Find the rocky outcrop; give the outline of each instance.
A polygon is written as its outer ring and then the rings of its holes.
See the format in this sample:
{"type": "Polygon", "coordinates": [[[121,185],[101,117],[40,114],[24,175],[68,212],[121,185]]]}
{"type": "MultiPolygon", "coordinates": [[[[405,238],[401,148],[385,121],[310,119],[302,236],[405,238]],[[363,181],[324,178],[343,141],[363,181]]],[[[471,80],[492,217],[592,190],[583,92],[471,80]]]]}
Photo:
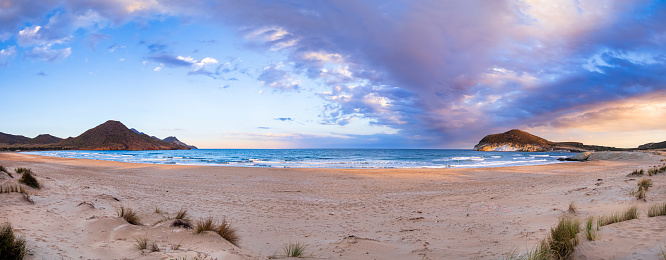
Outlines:
{"type": "Polygon", "coordinates": [[[185,146],[191,149],[198,149],[196,146],[188,145],[184,143],[179,140],[174,136],[170,136],[162,140],[162,141],[173,144],[185,146]]]}
{"type": "Polygon", "coordinates": [[[625,150],[612,147],[597,146],[591,145],[585,145],[579,142],[553,142],[517,129],[513,129],[504,133],[487,135],[478,144],[474,146],[474,150],[479,151],[510,151],[533,152],[560,151],[578,152],[599,151],[616,151],[625,150]]]}
{"type": "Polygon", "coordinates": [[[493,134],[485,136],[478,144],[474,146],[474,150],[479,151],[515,151],[534,152],[551,151],[553,146],[553,142],[517,129],[513,129],[504,133],[498,134],[493,134]]]}

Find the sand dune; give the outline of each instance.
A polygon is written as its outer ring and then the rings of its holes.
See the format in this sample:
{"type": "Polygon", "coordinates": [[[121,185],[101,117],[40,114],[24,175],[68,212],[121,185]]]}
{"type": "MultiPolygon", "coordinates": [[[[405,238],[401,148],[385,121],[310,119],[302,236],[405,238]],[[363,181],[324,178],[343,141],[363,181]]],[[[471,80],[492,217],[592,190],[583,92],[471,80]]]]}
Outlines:
{"type": "MultiPolygon", "coordinates": [[[[497,259],[515,251],[524,252],[536,245],[561,216],[585,217],[609,214],[637,204],[641,218],[602,227],[598,241],[588,241],[582,235],[575,255],[575,259],[653,259],[662,257],[661,249],[666,247],[666,217],[647,218],[645,210],[653,202],[666,202],[666,175],[651,176],[654,184],[647,194],[647,201],[639,201],[628,193],[636,188],[636,177],[625,177],[634,169],[663,164],[661,156],[651,154],[595,155],[605,160],[566,163],[551,165],[476,169],[365,169],[361,170],[319,169],[283,169],[146,165],[76,159],[53,158],[12,153],[0,153],[0,164],[8,168],[27,167],[33,170],[44,187],[40,190],[29,189],[36,204],[28,204],[19,193],[0,194],[0,220],[10,221],[18,232],[27,239],[32,259],[74,258],[89,259],[195,259],[263,259],[280,256],[284,243],[299,242],[307,245],[304,256],[320,259],[497,259]],[[220,220],[226,217],[238,230],[241,237],[238,248],[210,231],[197,236],[190,230],[170,226],[171,221],[160,221],[165,216],[155,213],[156,209],[172,214],[185,207],[194,219],[210,217],[220,220]],[[136,210],[144,225],[131,225],[115,215],[120,205],[136,210]],[[161,252],[141,251],[135,248],[135,239],[144,237],[156,242],[161,252]],[[577,207],[575,214],[566,210],[572,201],[577,207]]],[[[0,185],[17,182],[0,172],[0,185]]]]}

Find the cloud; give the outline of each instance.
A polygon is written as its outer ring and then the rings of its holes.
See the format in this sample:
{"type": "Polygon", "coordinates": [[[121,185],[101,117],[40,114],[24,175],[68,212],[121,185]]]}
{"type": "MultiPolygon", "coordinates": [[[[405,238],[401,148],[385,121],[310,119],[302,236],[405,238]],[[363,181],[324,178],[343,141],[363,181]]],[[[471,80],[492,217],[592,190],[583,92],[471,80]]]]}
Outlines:
{"type": "Polygon", "coordinates": [[[273,118],[276,120],[285,122],[286,121],[293,121],[293,118],[287,117],[283,117],[279,118],[273,118]]]}
{"type": "Polygon", "coordinates": [[[8,47],[0,50],[0,67],[5,67],[9,65],[9,60],[14,57],[14,56],[16,53],[16,47],[14,46],[10,46],[8,47]]]}
{"type": "Polygon", "coordinates": [[[112,37],[110,35],[98,33],[94,33],[85,38],[88,44],[88,47],[92,49],[92,50],[96,50],[96,45],[97,47],[98,42],[109,39],[112,37]]]}
{"type": "Polygon", "coordinates": [[[270,129],[270,127],[256,127],[259,129],[270,129]]]}
{"type": "Polygon", "coordinates": [[[41,71],[36,74],[39,76],[47,76],[47,74],[45,72],[41,71]]]}
{"type": "Polygon", "coordinates": [[[41,60],[49,62],[53,62],[62,60],[68,57],[71,53],[71,47],[60,49],[51,49],[50,46],[43,46],[41,47],[35,47],[31,50],[25,53],[24,56],[32,59],[41,60]]]}
{"type": "Polygon", "coordinates": [[[281,64],[272,64],[264,68],[262,72],[257,79],[262,82],[263,82],[264,86],[272,88],[277,90],[288,91],[298,91],[299,89],[300,81],[292,76],[286,71],[282,69],[283,65],[281,64]]]}

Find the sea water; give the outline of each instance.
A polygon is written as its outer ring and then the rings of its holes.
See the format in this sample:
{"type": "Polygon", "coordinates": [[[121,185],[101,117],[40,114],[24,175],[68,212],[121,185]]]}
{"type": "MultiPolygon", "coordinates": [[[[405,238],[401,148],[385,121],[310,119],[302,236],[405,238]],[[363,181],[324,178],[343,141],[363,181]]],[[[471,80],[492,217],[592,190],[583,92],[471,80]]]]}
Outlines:
{"type": "Polygon", "coordinates": [[[565,152],[486,152],[458,149],[196,149],[192,150],[127,151],[45,151],[23,152],[27,154],[60,157],[115,161],[133,163],[220,166],[253,167],[296,168],[472,168],[514,166],[535,165],[558,163],[557,159],[567,157],[574,154],[565,152]]]}

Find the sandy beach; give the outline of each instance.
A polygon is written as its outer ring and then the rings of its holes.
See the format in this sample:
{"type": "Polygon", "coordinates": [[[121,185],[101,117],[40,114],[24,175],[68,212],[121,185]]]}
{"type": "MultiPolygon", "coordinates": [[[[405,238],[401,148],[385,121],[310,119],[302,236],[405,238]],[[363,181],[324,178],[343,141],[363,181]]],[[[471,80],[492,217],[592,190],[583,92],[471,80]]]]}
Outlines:
{"type": "MultiPolygon", "coordinates": [[[[31,168],[44,187],[39,190],[27,188],[36,204],[30,204],[18,193],[0,194],[0,221],[10,221],[17,233],[25,237],[30,251],[29,259],[261,259],[279,257],[286,242],[306,244],[305,256],[317,259],[501,259],[512,253],[526,252],[538,244],[563,215],[583,219],[587,217],[611,214],[635,205],[639,206],[639,218],[601,227],[597,241],[588,241],[581,232],[574,259],[663,259],[662,250],[666,249],[666,217],[647,217],[646,210],[653,203],[666,202],[666,174],[651,176],[653,183],[644,202],[630,195],[640,177],[626,177],[632,170],[664,164],[660,155],[627,152],[608,155],[599,160],[535,166],[463,169],[291,169],[156,165],[46,157],[14,153],[0,153],[0,164],[12,171],[18,167],[31,168]],[[236,247],[212,232],[196,235],[190,230],[170,226],[172,221],[161,221],[165,215],[156,213],[156,209],[172,215],[181,209],[187,209],[193,220],[210,217],[220,221],[225,218],[238,230],[240,241],[236,247]],[[121,206],[137,211],[143,225],[130,225],[115,214],[121,206]],[[142,237],[156,242],[161,252],[136,249],[135,239],[142,237]],[[573,201],[576,211],[567,210],[573,201]]],[[[16,179],[0,172],[0,185],[16,184],[16,179]]]]}

